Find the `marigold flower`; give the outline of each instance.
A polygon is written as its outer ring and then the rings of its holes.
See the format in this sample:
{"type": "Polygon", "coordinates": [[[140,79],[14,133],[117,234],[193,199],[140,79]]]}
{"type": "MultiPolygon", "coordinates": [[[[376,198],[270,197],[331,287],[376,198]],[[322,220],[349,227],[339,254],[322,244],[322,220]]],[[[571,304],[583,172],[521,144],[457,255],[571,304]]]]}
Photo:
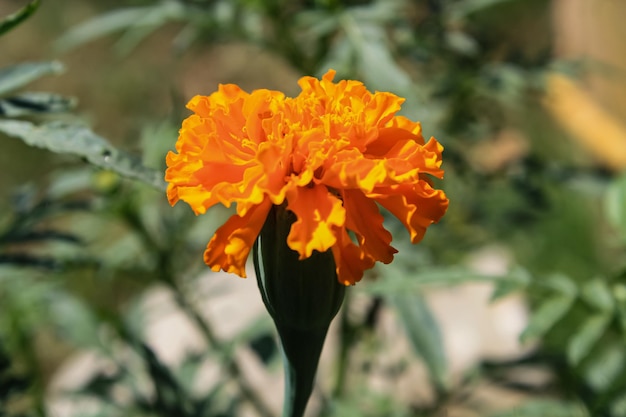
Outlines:
{"type": "Polygon", "coordinates": [[[370,93],[359,81],[332,82],[336,71],[330,70],[322,78],[304,77],[298,81],[302,92],[295,98],[286,97],[280,92],[262,89],[248,93],[233,84],[222,85],[210,96],[195,96],[186,106],[195,113],[183,121],[175,152],[168,152],[166,178],[169,183],[167,195],[172,205],[181,199],[189,204],[196,214],[201,214],[218,202],[226,206],[236,203],[236,213],[212,236],[203,258],[214,271],[223,270],[245,277],[245,263],[272,205],[283,205],[297,217],[287,238],[287,245],[305,259],[317,252],[332,251],[339,281],[346,285],[360,281],[364,271],[378,261],[389,263],[397,251],[390,244],[393,236],[384,228],[379,205],[398,218],[408,230],[414,244],[421,240],[428,226],[443,217],[449,203],[443,191],[433,188],[428,176],[442,178],[442,147],[433,137],[425,143],[420,124],[397,114],[404,99],[387,92],[370,93]]]}

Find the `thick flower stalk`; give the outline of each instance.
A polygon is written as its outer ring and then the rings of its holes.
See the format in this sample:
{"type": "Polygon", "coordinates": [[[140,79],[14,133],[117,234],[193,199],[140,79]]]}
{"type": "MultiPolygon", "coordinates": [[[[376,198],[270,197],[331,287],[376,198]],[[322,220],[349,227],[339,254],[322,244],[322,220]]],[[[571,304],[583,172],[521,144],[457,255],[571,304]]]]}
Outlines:
{"type": "Polygon", "coordinates": [[[273,207],[281,206],[295,216],[286,238],[287,246],[297,253],[300,260],[311,258],[314,253],[332,252],[336,277],[342,285],[355,284],[376,261],[390,263],[396,251],[391,245],[392,236],[383,226],[382,207],[398,218],[408,230],[413,244],[420,241],[429,225],[439,220],[447,210],[448,200],[443,191],[433,188],[429,176],[442,178],[442,146],[433,138],[425,142],[420,124],[397,114],[404,99],[387,92],[370,93],[359,81],[332,82],[335,74],[331,69],[320,79],[305,76],[298,81],[302,91],[296,98],[285,97],[281,92],[260,89],[247,93],[234,84],[220,85],[218,91],[208,96],[195,96],[187,106],[194,113],[184,121],[174,152],[167,154],[168,199],[172,205],[181,199],[189,204],[196,214],[201,214],[215,204],[236,205],[236,213],[212,236],[204,254],[204,260],[215,271],[222,270],[246,277],[246,260],[273,207]]]}

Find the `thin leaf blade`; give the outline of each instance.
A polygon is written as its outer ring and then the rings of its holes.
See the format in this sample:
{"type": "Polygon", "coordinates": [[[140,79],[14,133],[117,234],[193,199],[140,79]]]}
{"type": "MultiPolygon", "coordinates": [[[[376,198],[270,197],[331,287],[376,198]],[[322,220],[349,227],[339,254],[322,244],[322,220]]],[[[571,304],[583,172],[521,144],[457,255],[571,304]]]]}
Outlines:
{"type": "Polygon", "coordinates": [[[586,283],[582,288],[581,295],[584,301],[585,301],[593,307],[604,312],[612,312],[616,306],[610,289],[605,280],[598,278],[586,283]]]}
{"type": "Polygon", "coordinates": [[[567,356],[570,363],[576,365],[589,354],[591,350],[597,343],[604,333],[608,326],[612,317],[612,314],[600,313],[602,314],[597,314],[585,320],[579,329],[568,342],[567,351],[567,356]]]}
{"type": "Polygon", "coordinates": [[[111,34],[127,29],[145,16],[153,8],[151,7],[142,7],[126,8],[112,11],[94,18],[74,27],[64,34],[56,43],[56,48],[62,51],[66,51],[111,34]]]}
{"type": "Polygon", "coordinates": [[[75,100],[51,93],[35,92],[28,92],[1,99],[0,100],[0,116],[11,117],[19,117],[47,113],[58,113],[67,111],[74,107],[75,100]]]}
{"type": "Polygon", "coordinates": [[[568,312],[574,301],[573,297],[564,294],[550,298],[541,304],[531,318],[529,324],[520,336],[521,343],[524,343],[530,340],[540,338],[551,328],[568,312]]]}
{"type": "Polygon", "coordinates": [[[34,62],[24,63],[0,69],[0,96],[3,96],[22,87],[27,84],[46,75],[58,74],[62,72],[64,68],[60,62],[56,61],[49,61],[45,62],[34,62]]]}
{"type": "Polygon", "coordinates": [[[103,138],[97,135],[85,126],[59,123],[49,123],[38,126],[30,122],[10,120],[0,120],[0,132],[12,137],[16,137],[24,141],[28,145],[46,149],[56,153],[76,155],[84,158],[89,162],[99,167],[113,171],[125,177],[140,180],[160,190],[166,190],[163,172],[145,167],[139,159],[114,147],[103,138]]]}
{"type": "Polygon", "coordinates": [[[0,36],[7,32],[11,30],[18,25],[31,16],[38,8],[40,4],[40,0],[33,0],[16,12],[6,17],[0,21],[0,36]]]}
{"type": "Polygon", "coordinates": [[[388,300],[395,306],[404,325],[410,341],[416,353],[422,358],[424,363],[428,369],[431,379],[437,388],[442,391],[447,390],[447,382],[446,378],[447,368],[447,361],[445,356],[442,338],[437,324],[434,317],[424,299],[420,294],[407,294],[403,295],[395,295],[388,300]]]}

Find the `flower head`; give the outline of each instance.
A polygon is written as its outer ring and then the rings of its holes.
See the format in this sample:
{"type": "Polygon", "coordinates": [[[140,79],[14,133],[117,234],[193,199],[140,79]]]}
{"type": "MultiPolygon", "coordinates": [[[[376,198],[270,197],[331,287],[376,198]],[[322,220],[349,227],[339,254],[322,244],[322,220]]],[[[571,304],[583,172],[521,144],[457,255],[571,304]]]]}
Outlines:
{"type": "Polygon", "coordinates": [[[259,90],[247,93],[234,84],[220,85],[218,91],[208,96],[194,96],[187,106],[195,113],[184,120],[174,152],[167,154],[168,199],[172,205],[182,199],[199,215],[218,202],[227,206],[236,203],[236,213],[212,236],[203,258],[214,271],[221,269],[245,277],[245,262],[273,204],[283,205],[297,216],[287,237],[287,245],[299,254],[300,259],[310,258],[314,251],[332,251],[339,281],[347,285],[360,281],[364,271],[378,261],[389,263],[397,251],[390,245],[393,236],[384,228],[379,205],[398,218],[408,230],[414,244],[421,240],[428,226],[443,217],[449,203],[443,191],[433,188],[427,176],[442,177],[441,158],[442,147],[433,137],[425,143],[419,123],[397,114],[404,99],[393,94],[382,92],[371,93],[358,81],[333,82],[335,72],[330,70],[322,78],[302,77],[299,82],[302,92],[292,99],[277,91],[259,90]]]}

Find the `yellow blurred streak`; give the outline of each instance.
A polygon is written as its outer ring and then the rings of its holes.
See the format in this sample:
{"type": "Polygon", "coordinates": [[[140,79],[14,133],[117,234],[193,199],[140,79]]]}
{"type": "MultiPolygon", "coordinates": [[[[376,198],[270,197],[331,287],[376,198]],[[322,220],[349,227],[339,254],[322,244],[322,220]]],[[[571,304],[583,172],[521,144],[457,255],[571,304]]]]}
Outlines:
{"type": "Polygon", "coordinates": [[[547,76],[547,95],[544,104],[565,130],[580,144],[611,169],[620,171],[626,169],[626,125],[606,110],[600,106],[598,102],[576,82],[563,74],[552,73],[547,76]]]}

